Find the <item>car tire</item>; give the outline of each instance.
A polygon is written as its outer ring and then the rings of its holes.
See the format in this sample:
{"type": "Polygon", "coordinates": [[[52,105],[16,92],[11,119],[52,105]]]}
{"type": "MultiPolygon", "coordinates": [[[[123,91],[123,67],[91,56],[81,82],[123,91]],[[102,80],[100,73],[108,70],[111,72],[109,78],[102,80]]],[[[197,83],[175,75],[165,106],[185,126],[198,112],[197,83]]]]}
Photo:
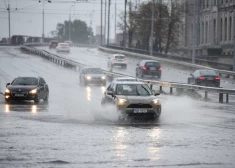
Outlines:
{"type": "Polygon", "coordinates": [[[162,108],[161,109],[161,105],[158,105],[157,107],[157,111],[155,115],[154,114],[154,119],[158,119],[160,117],[162,108]]]}
{"type": "Polygon", "coordinates": [[[48,102],[49,94],[48,92],[46,96],[43,100],[44,102],[48,102]]]}
{"type": "Polygon", "coordinates": [[[136,78],[138,78],[138,74],[136,70],[136,78]]]}
{"type": "Polygon", "coordinates": [[[39,103],[40,99],[39,100],[38,94],[34,100],[34,103],[39,103]]]}
{"type": "Polygon", "coordinates": [[[191,81],[189,77],[187,83],[190,84],[191,84],[191,81]]]}

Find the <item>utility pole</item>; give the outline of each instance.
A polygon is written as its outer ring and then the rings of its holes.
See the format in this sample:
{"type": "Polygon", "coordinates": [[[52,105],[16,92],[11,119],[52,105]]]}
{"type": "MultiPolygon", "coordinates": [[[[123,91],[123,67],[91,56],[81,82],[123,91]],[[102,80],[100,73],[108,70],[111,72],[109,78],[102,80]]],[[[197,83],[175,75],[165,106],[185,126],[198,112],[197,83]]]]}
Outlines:
{"type": "Polygon", "coordinates": [[[150,56],[154,55],[153,54],[153,40],[154,26],[154,20],[155,6],[155,0],[152,0],[152,12],[151,27],[151,38],[150,42],[151,40],[150,52],[150,56]]]}
{"type": "Polygon", "coordinates": [[[109,38],[110,32],[110,1],[112,0],[109,0],[108,3],[108,31],[107,44],[109,47],[109,40],[110,36],[109,38]]]}
{"type": "Polygon", "coordinates": [[[104,43],[106,46],[106,12],[107,4],[107,0],[105,0],[105,19],[104,23],[105,21],[104,26],[104,43]]]}
{"type": "Polygon", "coordinates": [[[116,0],[115,2],[115,40],[116,38],[116,9],[117,11],[116,0]]]}
{"type": "Polygon", "coordinates": [[[43,0],[43,25],[42,30],[43,28],[42,37],[42,43],[44,43],[44,39],[45,35],[44,32],[44,1],[46,0],[43,0]]]}
{"type": "Polygon", "coordinates": [[[124,19],[124,30],[123,43],[124,50],[126,50],[126,26],[127,28],[126,21],[126,12],[127,0],[125,0],[125,6],[124,19]]]}
{"type": "Polygon", "coordinates": [[[234,21],[233,19],[234,26],[233,24],[234,31],[233,35],[234,37],[233,38],[234,42],[233,55],[233,70],[235,73],[235,15],[234,17],[234,21]]]}
{"type": "Polygon", "coordinates": [[[11,26],[10,21],[10,5],[8,0],[8,15],[9,29],[9,42],[7,43],[11,44],[11,29],[10,24],[11,26]]]}
{"type": "Polygon", "coordinates": [[[100,40],[101,38],[101,43],[100,43],[102,47],[103,43],[103,0],[101,0],[101,35],[100,40]]]}
{"type": "Polygon", "coordinates": [[[196,17],[197,13],[198,5],[197,1],[199,0],[194,0],[194,11],[193,24],[194,22],[193,26],[192,39],[192,64],[195,64],[195,53],[197,42],[197,36],[196,38],[197,34],[197,25],[196,27],[197,23],[196,17]]]}

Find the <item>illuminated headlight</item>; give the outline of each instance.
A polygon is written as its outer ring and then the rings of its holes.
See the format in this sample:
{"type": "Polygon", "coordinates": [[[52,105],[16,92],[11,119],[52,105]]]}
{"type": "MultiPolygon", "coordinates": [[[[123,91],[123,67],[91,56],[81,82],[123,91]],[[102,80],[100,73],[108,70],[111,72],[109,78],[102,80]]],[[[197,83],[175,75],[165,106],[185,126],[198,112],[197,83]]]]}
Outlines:
{"type": "Polygon", "coordinates": [[[119,99],[118,102],[120,104],[124,104],[126,101],[126,99],[119,99]]]}
{"type": "Polygon", "coordinates": [[[155,100],[152,100],[154,104],[158,104],[159,102],[159,100],[157,99],[153,99],[155,100]]]}
{"type": "Polygon", "coordinates": [[[11,90],[7,89],[6,88],[5,93],[10,93],[10,91],[11,90]]]}
{"type": "Polygon", "coordinates": [[[107,78],[104,76],[102,76],[102,80],[105,80],[107,78]]]}
{"type": "Polygon", "coordinates": [[[91,77],[89,76],[86,77],[87,80],[91,80],[91,77]]]}
{"type": "Polygon", "coordinates": [[[8,95],[4,97],[7,99],[11,97],[8,95]]]}
{"type": "Polygon", "coordinates": [[[33,94],[37,93],[37,89],[34,89],[29,92],[29,93],[33,94]]]}

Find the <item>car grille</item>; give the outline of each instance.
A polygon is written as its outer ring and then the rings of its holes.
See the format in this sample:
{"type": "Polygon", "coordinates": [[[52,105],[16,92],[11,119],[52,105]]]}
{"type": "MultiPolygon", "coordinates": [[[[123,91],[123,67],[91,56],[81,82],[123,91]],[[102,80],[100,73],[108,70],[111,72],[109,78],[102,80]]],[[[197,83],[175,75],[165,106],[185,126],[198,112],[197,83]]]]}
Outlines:
{"type": "Polygon", "coordinates": [[[128,108],[154,108],[149,104],[131,104],[126,107],[128,108]]]}

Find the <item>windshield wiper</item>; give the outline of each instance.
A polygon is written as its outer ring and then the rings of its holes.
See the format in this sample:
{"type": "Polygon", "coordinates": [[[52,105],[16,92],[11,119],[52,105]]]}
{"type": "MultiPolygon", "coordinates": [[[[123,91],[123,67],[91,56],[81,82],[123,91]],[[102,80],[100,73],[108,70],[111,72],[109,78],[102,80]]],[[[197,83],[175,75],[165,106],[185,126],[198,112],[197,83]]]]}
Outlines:
{"type": "Polygon", "coordinates": [[[150,94],[146,88],[142,85],[140,86],[145,89],[145,90],[148,94],[149,97],[150,94]]]}

